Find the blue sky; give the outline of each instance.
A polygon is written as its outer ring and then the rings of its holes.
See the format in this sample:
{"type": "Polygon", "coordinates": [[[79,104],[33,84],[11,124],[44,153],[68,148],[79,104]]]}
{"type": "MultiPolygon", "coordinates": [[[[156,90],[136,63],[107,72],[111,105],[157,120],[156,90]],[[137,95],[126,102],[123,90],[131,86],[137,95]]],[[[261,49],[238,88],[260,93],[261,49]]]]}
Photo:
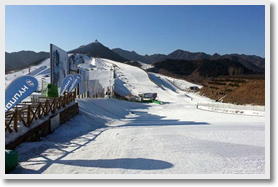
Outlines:
{"type": "Polygon", "coordinates": [[[159,53],[164,54],[168,54],[177,49],[180,49],[192,52],[204,52],[210,54],[218,53],[222,55],[227,54],[235,53],[252,55],[265,56],[265,11],[264,6],[247,5],[237,6],[192,6],[188,5],[172,6],[76,6],[29,6],[25,5],[21,6],[17,6],[5,5],[5,51],[12,52],[24,50],[43,51],[49,51],[49,44],[52,43],[67,51],[92,42],[96,39],[104,45],[112,49],[117,47],[131,51],[133,50],[142,55],[159,53]]]}

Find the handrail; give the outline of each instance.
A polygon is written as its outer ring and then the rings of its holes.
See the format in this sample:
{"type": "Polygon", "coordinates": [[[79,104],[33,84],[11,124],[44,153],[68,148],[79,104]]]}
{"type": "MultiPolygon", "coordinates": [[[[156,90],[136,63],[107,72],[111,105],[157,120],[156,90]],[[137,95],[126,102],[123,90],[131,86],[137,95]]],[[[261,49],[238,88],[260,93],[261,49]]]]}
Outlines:
{"type": "Polygon", "coordinates": [[[41,98],[41,101],[34,103],[23,103],[27,105],[22,105],[22,107],[16,107],[9,111],[5,114],[5,131],[14,132],[12,131],[18,132],[18,123],[22,123],[25,127],[30,127],[32,123],[36,120],[40,119],[45,116],[47,116],[51,113],[55,113],[58,110],[65,107],[72,102],[74,102],[76,97],[76,93],[75,92],[71,92],[56,98],[41,98]]]}

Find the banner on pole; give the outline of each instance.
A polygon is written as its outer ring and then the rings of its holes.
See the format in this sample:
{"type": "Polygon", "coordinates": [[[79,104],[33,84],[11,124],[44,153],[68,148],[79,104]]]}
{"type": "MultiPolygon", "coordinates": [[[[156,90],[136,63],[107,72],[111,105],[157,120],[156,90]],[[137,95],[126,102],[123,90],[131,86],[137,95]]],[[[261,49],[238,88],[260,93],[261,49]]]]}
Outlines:
{"type": "Polygon", "coordinates": [[[72,84],[74,79],[74,76],[72,75],[67,75],[64,79],[62,83],[60,95],[61,95],[65,92],[68,91],[72,84]]]}
{"type": "Polygon", "coordinates": [[[5,91],[5,112],[7,112],[23,100],[37,90],[38,86],[38,80],[32,76],[28,75],[24,76],[19,77],[13,81],[9,84],[5,91]]]}
{"type": "Polygon", "coordinates": [[[70,88],[69,87],[69,92],[70,92],[75,89],[80,82],[81,82],[82,78],[83,77],[79,74],[75,74],[74,76],[74,80],[70,88]]]}

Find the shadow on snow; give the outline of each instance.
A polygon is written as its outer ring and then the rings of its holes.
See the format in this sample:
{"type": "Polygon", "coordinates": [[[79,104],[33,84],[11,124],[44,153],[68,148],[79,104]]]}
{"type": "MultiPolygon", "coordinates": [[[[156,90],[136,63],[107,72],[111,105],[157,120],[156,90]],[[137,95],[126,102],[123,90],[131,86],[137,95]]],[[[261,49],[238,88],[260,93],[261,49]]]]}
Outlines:
{"type": "MultiPolygon", "coordinates": [[[[39,161],[30,161],[29,160],[28,165],[37,165],[39,164],[49,166],[53,164],[58,164],[72,166],[84,167],[95,168],[104,168],[109,169],[116,168],[120,169],[139,170],[159,170],[171,168],[173,167],[173,164],[164,161],[151,159],[139,158],[120,158],[118,159],[110,159],[88,160],[57,160],[51,161],[53,160],[39,161]]],[[[19,168],[17,169],[17,173],[31,174],[39,174],[43,171],[44,167],[40,168],[42,169],[36,170],[29,169],[23,168],[19,168]]]]}
{"type": "Polygon", "coordinates": [[[153,105],[130,102],[111,99],[84,99],[82,100],[78,100],[80,109],[80,114],[73,118],[69,121],[62,125],[55,131],[40,142],[36,142],[24,143],[17,148],[20,157],[18,162],[23,162],[26,166],[30,165],[43,164],[43,166],[37,171],[19,166],[13,171],[11,172],[12,174],[25,173],[42,173],[54,163],[86,167],[117,168],[148,170],[154,170],[172,168],[172,164],[164,161],[141,158],[125,158],[106,160],[64,160],[65,157],[70,154],[77,151],[93,141],[104,132],[109,129],[121,127],[152,126],[164,126],[187,125],[210,125],[205,122],[181,121],[174,119],[165,119],[166,116],[153,115],[148,113],[147,109],[153,105]],[[56,150],[60,154],[56,154],[57,158],[51,159],[45,156],[49,150],[56,150]],[[115,126],[109,126],[109,124],[116,120],[124,122],[123,125],[115,126]],[[43,161],[38,160],[37,158],[41,158],[43,161]],[[69,151],[65,149],[72,149],[69,151]]]}

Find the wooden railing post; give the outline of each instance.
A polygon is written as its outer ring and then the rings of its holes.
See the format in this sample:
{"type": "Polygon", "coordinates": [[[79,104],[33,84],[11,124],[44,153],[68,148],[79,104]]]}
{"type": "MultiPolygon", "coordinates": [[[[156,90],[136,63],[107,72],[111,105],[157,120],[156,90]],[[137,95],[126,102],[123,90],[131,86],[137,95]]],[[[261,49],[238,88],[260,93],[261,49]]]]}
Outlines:
{"type": "Polygon", "coordinates": [[[31,105],[28,105],[27,119],[27,124],[30,125],[31,121],[31,112],[32,108],[31,110],[31,105]]]}
{"type": "Polygon", "coordinates": [[[62,103],[63,109],[65,107],[66,103],[66,96],[64,94],[63,99],[63,105],[62,103]]]}
{"type": "Polygon", "coordinates": [[[57,106],[56,102],[57,104],[56,100],[57,102],[57,98],[54,98],[52,101],[52,103],[50,107],[52,113],[55,113],[57,106]]]}
{"type": "Polygon", "coordinates": [[[57,107],[59,110],[62,106],[62,98],[61,95],[58,99],[57,103],[57,107]]]}
{"type": "Polygon", "coordinates": [[[19,109],[15,108],[14,117],[14,128],[17,133],[18,131],[18,125],[17,127],[18,123],[18,110],[19,109]]]}
{"type": "Polygon", "coordinates": [[[65,104],[67,105],[69,102],[69,94],[68,93],[64,96],[66,97],[66,100],[65,104]]]}
{"type": "Polygon", "coordinates": [[[44,110],[44,116],[47,116],[50,110],[49,107],[49,100],[47,99],[45,103],[44,110]]]}
{"type": "Polygon", "coordinates": [[[39,109],[36,111],[38,111],[37,115],[38,113],[38,118],[41,118],[42,117],[41,110],[42,107],[40,106],[42,106],[41,102],[40,102],[37,109],[39,109]]]}
{"type": "Polygon", "coordinates": [[[6,119],[5,122],[5,132],[8,130],[11,134],[12,130],[9,125],[9,123],[7,123],[6,119]]]}
{"type": "Polygon", "coordinates": [[[72,100],[72,93],[69,93],[68,96],[68,102],[69,104],[72,100]]]}

